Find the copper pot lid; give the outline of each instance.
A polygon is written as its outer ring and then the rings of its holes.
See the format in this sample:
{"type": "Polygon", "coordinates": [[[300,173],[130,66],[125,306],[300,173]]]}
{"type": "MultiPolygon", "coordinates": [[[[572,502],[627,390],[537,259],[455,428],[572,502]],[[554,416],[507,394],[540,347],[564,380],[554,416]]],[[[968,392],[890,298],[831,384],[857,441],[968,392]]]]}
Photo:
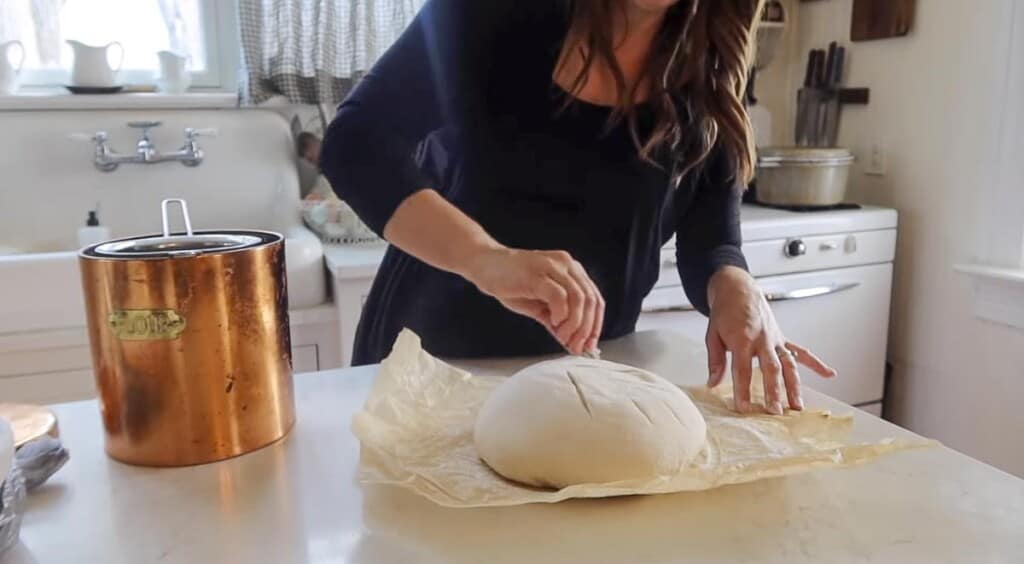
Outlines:
{"type": "Polygon", "coordinates": [[[101,243],[84,249],[81,254],[87,257],[120,258],[124,259],[193,257],[202,255],[238,251],[276,241],[282,238],[279,234],[268,232],[250,230],[242,231],[193,231],[186,202],[181,199],[166,199],[161,202],[162,235],[152,235],[122,239],[101,243]],[[171,204],[179,204],[185,225],[185,234],[171,234],[168,209],[171,204]]]}

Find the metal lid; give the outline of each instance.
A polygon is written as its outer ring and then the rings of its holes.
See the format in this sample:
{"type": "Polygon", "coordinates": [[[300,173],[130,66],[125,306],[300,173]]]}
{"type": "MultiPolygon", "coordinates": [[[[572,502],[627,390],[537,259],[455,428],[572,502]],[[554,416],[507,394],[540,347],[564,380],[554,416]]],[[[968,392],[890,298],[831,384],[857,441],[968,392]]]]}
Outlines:
{"type": "Polygon", "coordinates": [[[854,157],[850,151],[844,148],[819,148],[797,147],[764,147],[758,149],[758,166],[804,165],[844,165],[853,162],[854,157]]]}
{"type": "Polygon", "coordinates": [[[193,256],[206,253],[236,250],[259,244],[264,240],[258,236],[220,233],[202,234],[160,236],[121,240],[100,244],[93,250],[97,255],[127,257],[166,256],[193,256]]]}
{"type": "Polygon", "coordinates": [[[274,233],[255,231],[245,231],[193,232],[186,202],[180,199],[166,199],[161,204],[163,235],[135,237],[106,242],[84,249],[82,254],[86,256],[98,256],[110,258],[164,258],[189,257],[240,250],[281,239],[280,235],[274,233]],[[168,206],[173,203],[178,204],[181,209],[186,229],[185,234],[177,235],[170,232],[168,213],[168,206]]]}

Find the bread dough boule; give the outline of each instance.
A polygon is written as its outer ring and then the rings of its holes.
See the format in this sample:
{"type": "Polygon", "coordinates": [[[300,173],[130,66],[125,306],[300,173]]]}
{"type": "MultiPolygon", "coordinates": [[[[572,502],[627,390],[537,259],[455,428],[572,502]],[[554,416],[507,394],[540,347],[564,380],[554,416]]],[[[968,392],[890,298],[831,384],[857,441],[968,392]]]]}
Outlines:
{"type": "Polygon", "coordinates": [[[706,436],[706,423],[695,405],[680,388],[649,372],[616,363],[579,357],[567,357],[532,365],[520,371],[498,386],[486,400],[477,417],[473,438],[479,455],[494,471],[508,479],[534,486],[561,488],[571,485],[605,483],[675,474],[702,450],[706,436]]]}

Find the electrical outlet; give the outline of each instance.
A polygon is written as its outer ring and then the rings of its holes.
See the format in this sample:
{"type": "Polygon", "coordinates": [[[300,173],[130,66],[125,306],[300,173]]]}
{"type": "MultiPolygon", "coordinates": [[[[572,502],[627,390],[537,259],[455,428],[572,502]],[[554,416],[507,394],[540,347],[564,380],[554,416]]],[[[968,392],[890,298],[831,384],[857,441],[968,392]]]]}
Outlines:
{"type": "Polygon", "coordinates": [[[864,167],[864,173],[868,175],[883,176],[887,173],[887,153],[883,144],[877,141],[872,141],[867,149],[866,161],[864,167]]]}

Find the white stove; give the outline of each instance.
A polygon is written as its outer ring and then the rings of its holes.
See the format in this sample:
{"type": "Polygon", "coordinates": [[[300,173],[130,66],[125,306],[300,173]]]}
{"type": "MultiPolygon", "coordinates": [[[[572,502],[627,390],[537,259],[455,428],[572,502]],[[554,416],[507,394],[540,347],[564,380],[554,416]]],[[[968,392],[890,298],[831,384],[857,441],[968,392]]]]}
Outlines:
{"type": "MultiPolygon", "coordinates": [[[[805,385],[876,414],[881,414],[892,278],[892,263],[895,252],[897,216],[896,210],[870,207],[854,210],[795,212],[745,205],[742,212],[743,250],[753,274],[768,297],[782,329],[789,339],[809,348],[838,370],[839,376],[827,381],[802,370],[805,385]]],[[[674,247],[671,243],[662,251],[663,268],[657,285],[645,301],[637,329],[670,328],[703,341],[707,320],[692,308],[685,296],[675,266],[674,247]]]]}

